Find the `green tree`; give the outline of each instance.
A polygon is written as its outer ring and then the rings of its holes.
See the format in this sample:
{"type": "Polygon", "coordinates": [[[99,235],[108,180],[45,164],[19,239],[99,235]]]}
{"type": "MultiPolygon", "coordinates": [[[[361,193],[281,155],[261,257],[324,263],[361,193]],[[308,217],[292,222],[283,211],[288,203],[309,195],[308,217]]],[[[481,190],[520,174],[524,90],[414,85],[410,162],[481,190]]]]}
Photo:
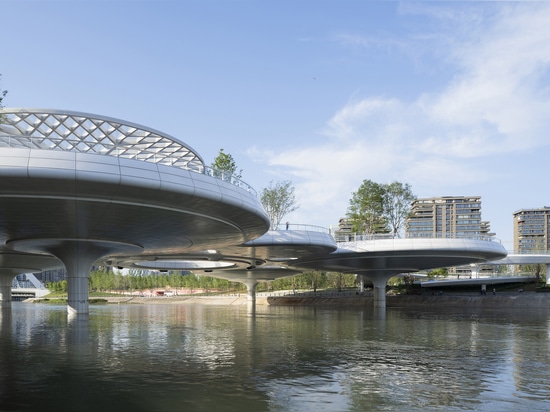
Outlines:
{"type": "Polygon", "coordinates": [[[242,176],[242,169],[237,172],[237,167],[235,162],[231,154],[225,153],[222,147],[211,165],[211,168],[214,169],[214,174],[216,177],[220,177],[224,180],[228,180],[232,176],[240,180],[242,176]]]}
{"type": "MultiPolygon", "coordinates": [[[[7,90],[2,90],[0,87],[0,109],[4,108],[3,101],[5,97],[8,92],[7,90]]],[[[0,124],[4,122],[4,115],[1,115],[0,113],[0,124]]],[[[0,73],[0,80],[2,76],[0,73]]]]}
{"type": "Polygon", "coordinates": [[[386,220],[394,237],[400,237],[401,230],[410,212],[410,203],[416,198],[409,184],[404,184],[396,181],[392,183],[384,186],[383,209],[383,213],[386,220]]]}
{"type": "MultiPolygon", "coordinates": [[[[2,90],[0,87],[0,110],[3,106],[3,100],[7,94],[9,92],[6,90],[2,90]]],[[[2,76],[0,73],[0,80],[2,76]]],[[[1,121],[1,116],[0,119],[1,121]]]]}
{"type": "Polygon", "coordinates": [[[357,191],[352,193],[348,210],[347,215],[351,222],[353,231],[369,235],[377,233],[388,233],[388,228],[387,221],[384,216],[384,201],[385,193],[384,186],[370,180],[364,180],[357,191]]]}
{"type": "Polygon", "coordinates": [[[410,185],[398,182],[394,182],[390,184],[381,184],[368,180],[364,180],[358,190],[352,194],[347,214],[354,231],[366,234],[391,233],[394,237],[398,237],[410,210],[410,204],[415,198],[410,185]]]}
{"type": "Polygon", "coordinates": [[[291,181],[281,181],[274,184],[272,180],[268,187],[263,189],[260,200],[270,219],[271,223],[272,229],[278,228],[283,218],[290,213],[298,209],[299,206],[296,203],[294,191],[291,181]]]}
{"type": "Polygon", "coordinates": [[[427,276],[429,280],[430,279],[442,277],[447,277],[448,275],[448,269],[446,268],[435,268],[437,269],[433,269],[427,272],[427,276]]]}

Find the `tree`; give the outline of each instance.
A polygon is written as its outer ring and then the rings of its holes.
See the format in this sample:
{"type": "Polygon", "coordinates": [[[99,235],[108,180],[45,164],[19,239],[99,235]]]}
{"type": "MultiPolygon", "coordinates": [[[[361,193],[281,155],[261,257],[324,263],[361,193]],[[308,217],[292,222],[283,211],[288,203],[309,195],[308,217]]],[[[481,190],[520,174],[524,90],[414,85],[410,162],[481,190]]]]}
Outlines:
{"type": "Polygon", "coordinates": [[[409,213],[410,204],[415,198],[412,192],[410,185],[398,182],[394,182],[390,184],[381,184],[368,180],[364,180],[357,192],[352,193],[347,215],[351,222],[354,231],[366,234],[386,233],[390,233],[397,238],[409,213]]]}
{"type": "Polygon", "coordinates": [[[394,238],[400,236],[400,232],[408,215],[409,215],[411,202],[415,199],[415,197],[409,184],[404,184],[396,181],[385,186],[385,190],[383,202],[384,215],[389,225],[394,238]]]}
{"type": "MultiPolygon", "coordinates": [[[[4,106],[3,105],[3,100],[8,92],[9,91],[5,90],[0,89],[0,108],[1,110],[4,106]]],[[[0,124],[3,123],[4,120],[3,115],[0,114],[0,124]]],[[[2,76],[0,73],[0,80],[2,76]]]]}
{"type": "Polygon", "coordinates": [[[430,279],[441,277],[447,277],[448,275],[448,269],[446,268],[435,268],[437,269],[433,269],[427,272],[427,277],[430,279]]]}
{"type": "Polygon", "coordinates": [[[357,192],[353,192],[350,200],[350,204],[347,215],[351,222],[353,231],[366,234],[385,233],[388,231],[386,219],[384,217],[384,201],[385,191],[383,185],[377,183],[370,180],[364,180],[357,192]]]}
{"type": "Polygon", "coordinates": [[[260,200],[270,219],[272,228],[276,229],[282,221],[283,217],[298,209],[299,206],[296,204],[294,190],[291,181],[281,181],[274,184],[272,180],[268,187],[263,189],[260,200]]]}
{"type": "MultiPolygon", "coordinates": [[[[0,88],[0,110],[3,106],[3,100],[7,94],[9,92],[6,90],[1,90],[0,88]]],[[[0,79],[2,77],[1,73],[0,75],[0,79]]]]}
{"type": "Polygon", "coordinates": [[[221,148],[217,156],[211,166],[214,171],[214,175],[217,177],[222,177],[222,179],[227,180],[232,176],[238,179],[241,179],[242,169],[237,173],[237,167],[235,162],[231,154],[225,153],[223,148],[221,148]]]}

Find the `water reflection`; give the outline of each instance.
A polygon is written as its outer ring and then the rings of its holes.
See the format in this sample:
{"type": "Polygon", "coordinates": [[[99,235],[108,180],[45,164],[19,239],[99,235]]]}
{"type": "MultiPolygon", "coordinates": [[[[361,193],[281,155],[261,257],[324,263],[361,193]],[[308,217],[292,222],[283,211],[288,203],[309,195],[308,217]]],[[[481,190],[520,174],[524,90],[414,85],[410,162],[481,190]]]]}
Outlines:
{"type": "Polygon", "coordinates": [[[133,409],[137,411],[207,410],[234,411],[300,411],[431,410],[544,410],[550,367],[550,318],[548,313],[485,312],[419,311],[392,308],[382,314],[371,309],[338,309],[287,307],[259,307],[252,313],[245,307],[220,307],[193,305],[119,305],[94,307],[87,320],[67,317],[66,307],[14,303],[12,310],[2,311],[0,318],[0,410],[27,410],[65,405],[62,409],[76,411],[133,409]]]}

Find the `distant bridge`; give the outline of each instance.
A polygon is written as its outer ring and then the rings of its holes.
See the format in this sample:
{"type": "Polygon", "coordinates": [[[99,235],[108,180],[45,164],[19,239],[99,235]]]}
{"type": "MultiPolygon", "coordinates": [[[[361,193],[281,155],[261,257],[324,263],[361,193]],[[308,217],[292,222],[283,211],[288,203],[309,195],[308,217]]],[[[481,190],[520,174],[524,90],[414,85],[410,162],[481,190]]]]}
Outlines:
{"type": "Polygon", "coordinates": [[[548,268],[550,265],[550,253],[545,253],[538,251],[533,253],[509,254],[504,258],[488,262],[490,264],[518,265],[535,264],[545,264],[548,272],[548,268]]]}
{"type": "MultiPolygon", "coordinates": [[[[533,275],[512,275],[506,276],[499,275],[495,276],[477,276],[472,278],[433,280],[420,282],[422,287],[437,287],[446,286],[469,285],[497,284],[510,283],[533,282],[537,278],[533,275]]],[[[491,265],[517,265],[542,264],[546,266],[546,284],[550,286],[550,253],[546,253],[538,251],[533,253],[512,253],[503,258],[486,262],[491,265]]]]}
{"type": "Polygon", "coordinates": [[[34,274],[30,273],[24,273],[26,274],[19,275],[14,278],[12,282],[11,295],[12,300],[17,301],[21,301],[30,298],[43,297],[51,292],[38,280],[34,274]]]}

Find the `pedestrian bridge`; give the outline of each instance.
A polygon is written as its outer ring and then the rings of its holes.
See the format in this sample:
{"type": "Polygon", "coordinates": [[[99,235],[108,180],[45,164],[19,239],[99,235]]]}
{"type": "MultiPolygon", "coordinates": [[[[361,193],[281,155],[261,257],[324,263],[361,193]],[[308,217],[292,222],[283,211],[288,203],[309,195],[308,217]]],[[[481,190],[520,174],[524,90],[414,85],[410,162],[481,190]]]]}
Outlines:
{"type": "Polygon", "coordinates": [[[489,262],[492,264],[515,265],[539,264],[550,265],[550,253],[545,253],[538,251],[534,251],[532,252],[527,252],[519,254],[512,253],[508,253],[506,257],[496,260],[489,262]]]}
{"type": "Polygon", "coordinates": [[[346,242],[337,242],[328,231],[313,227],[286,227],[282,230],[271,230],[271,222],[255,191],[244,182],[223,172],[210,169],[190,146],[176,138],[145,126],[94,114],[46,109],[2,108],[0,127],[0,212],[0,300],[8,300],[12,278],[18,274],[65,267],[68,275],[68,312],[75,314],[87,314],[89,309],[88,280],[90,269],[95,265],[137,269],[202,271],[208,275],[246,283],[250,300],[254,303],[256,283],[312,270],[336,271],[357,274],[372,280],[376,290],[375,306],[384,307],[386,281],[396,274],[414,272],[425,269],[485,262],[506,257],[506,252],[500,243],[489,239],[382,239],[348,238],[346,242]]]}
{"type": "MultiPolygon", "coordinates": [[[[508,276],[498,274],[494,276],[476,276],[468,278],[447,279],[424,281],[421,282],[421,286],[430,288],[448,286],[468,285],[499,284],[521,282],[532,282],[537,278],[533,275],[518,275],[512,274],[508,276]]],[[[540,264],[546,266],[546,273],[550,274],[550,253],[546,253],[537,251],[525,252],[520,254],[514,253],[509,253],[506,257],[485,262],[494,265],[525,265],[540,264]]],[[[546,276],[546,284],[550,286],[550,276],[546,276]]]]}

